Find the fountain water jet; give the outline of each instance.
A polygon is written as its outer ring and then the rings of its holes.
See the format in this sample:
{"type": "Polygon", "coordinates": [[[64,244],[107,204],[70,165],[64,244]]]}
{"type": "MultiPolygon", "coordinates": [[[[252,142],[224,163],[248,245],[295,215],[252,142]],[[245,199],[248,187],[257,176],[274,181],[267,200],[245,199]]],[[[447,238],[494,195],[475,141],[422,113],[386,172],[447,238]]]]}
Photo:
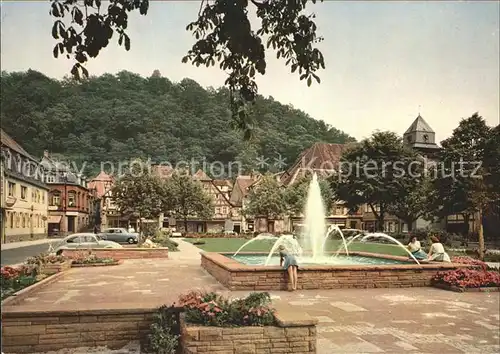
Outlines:
{"type": "MultiPolygon", "coordinates": [[[[325,248],[326,242],[331,232],[336,231],[339,233],[342,238],[344,248],[347,256],[349,256],[346,240],[342,231],[338,225],[332,224],[328,229],[325,235],[322,247],[323,251],[325,248]]],[[[339,248],[339,249],[342,248],[342,244],[339,248]]],[[[338,255],[338,250],[337,253],[338,255]]]]}
{"type": "MultiPolygon", "coordinates": [[[[353,241],[360,237],[364,237],[375,236],[384,238],[394,242],[395,243],[405,250],[405,252],[409,254],[410,258],[412,258],[416,263],[420,265],[420,263],[413,255],[401,242],[394,238],[390,236],[383,233],[370,233],[366,234],[359,234],[354,237],[347,243],[346,248],[347,249],[353,241]]],[[[335,258],[339,255],[340,248],[336,253],[335,258]]]]}
{"type": "Polygon", "coordinates": [[[277,250],[279,246],[283,245],[290,253],[299,256],[303,255],[302,254],[302,249],[300,245],[293,235],[283,235],[278,238],[278,239],[274,244],[270,251],[266,260],[265,263],[266,267],[269,263],[273,255],[277,250]]]}
{"type": "Polygon", "coordinates": [[[325,212],[321,192],[316,173],[314,173],[311,181],[309,187],[305,209],[305,237],[308,242],[309,247],[312,251],[312,256],[314,260],[324,256],[324,247],[323,240],[326,231],[325,212]]]}
{"type": "Polygon", "coordinates": [[[272,258],[275,251],[276,252],[277,251],[279,246],[283,245],[290,253],[294,255],[301,256],[302,254],[302,246],[301,248],[298,242],[293,235],[281,235],[276,241],[270,251],[266,259],[266,263],[264,263],[264,265],[268,265],[272,258]]]}
{"type": "Polygon", "coordinates": [[[243,248],[252,243],[255,241],[262,240],[273,240],[278,239],[278,237],[271,234],[260,234],[255,237],[251,239],[246,242],[234,253],[232,257],[236,256],[243,248]]]}

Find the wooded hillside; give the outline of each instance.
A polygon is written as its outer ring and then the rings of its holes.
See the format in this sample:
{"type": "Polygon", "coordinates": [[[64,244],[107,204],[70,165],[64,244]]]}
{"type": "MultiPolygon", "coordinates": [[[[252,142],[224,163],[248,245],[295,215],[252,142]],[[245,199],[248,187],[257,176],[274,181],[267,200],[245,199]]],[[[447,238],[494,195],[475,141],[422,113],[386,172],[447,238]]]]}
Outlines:
{"type": "Polygon", "coordinates": [[[26,72],[2,73],[1,88],[1,110],[2,128],[21,144],[26,150],[35,156],[41,156],[44,150],[59,154],[80,164],[85,161],[92,172],[96,171],[102,161],[122,161],[137,157],[174,163],[181,160],[220,161],[224,163],[241,160],[248,169],[254,167],[256,157],[263,155],[271,159],[281,154],[290,165],[300,152],[315,142],[344,143],[355,139],[321,121],[315,120],[303,112],[269,98],[258,96],[252,114],[255,121],[254,136],[250,142],[244,141],[242,133],[232,127],[229,105],[229,92],[226,88],[215,89],[211,88],[205,89],[192,79],[185,79],[178,83],[171,82],[157,71],[147,78],[125,71],[115,75],[107,74],[78,83],[71,79],[55,80],[35,71],[30,70],[26,72]]]}

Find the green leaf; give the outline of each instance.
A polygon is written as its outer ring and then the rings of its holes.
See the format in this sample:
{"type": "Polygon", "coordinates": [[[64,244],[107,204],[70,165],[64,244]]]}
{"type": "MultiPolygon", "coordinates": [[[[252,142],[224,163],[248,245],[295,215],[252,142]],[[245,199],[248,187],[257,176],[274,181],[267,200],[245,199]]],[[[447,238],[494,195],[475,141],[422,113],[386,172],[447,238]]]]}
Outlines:
{"type": "Polygon", "coordinates": [[[125,42],[124,40],[125,48],[127,51],[130,50],[130,39],[128,35],[126,34],[124,34],[125,42]]]}

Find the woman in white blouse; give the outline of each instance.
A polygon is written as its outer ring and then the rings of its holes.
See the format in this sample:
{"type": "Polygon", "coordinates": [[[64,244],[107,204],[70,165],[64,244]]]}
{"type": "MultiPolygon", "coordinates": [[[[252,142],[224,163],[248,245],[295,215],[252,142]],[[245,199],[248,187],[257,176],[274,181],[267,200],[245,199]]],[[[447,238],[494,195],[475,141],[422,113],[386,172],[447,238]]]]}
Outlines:
{"type": "Polygon", "coordinates": [[[445,252],[444,247],[440,242],[440,241],[437,237],[433,236],[431,236],[432,245],[431,246],[428,255],[430,261],[449,262],[451,262],[449,255],[445,252]]]}
{"type": "Polygon", "coordinates": [[[421,249],[421,245],[416,236],[412,236],[410,240],[410,242],[407,246],[408,249],[415,258],[419,260],[423,260],[427,259],[427,254],[421,249]]]}

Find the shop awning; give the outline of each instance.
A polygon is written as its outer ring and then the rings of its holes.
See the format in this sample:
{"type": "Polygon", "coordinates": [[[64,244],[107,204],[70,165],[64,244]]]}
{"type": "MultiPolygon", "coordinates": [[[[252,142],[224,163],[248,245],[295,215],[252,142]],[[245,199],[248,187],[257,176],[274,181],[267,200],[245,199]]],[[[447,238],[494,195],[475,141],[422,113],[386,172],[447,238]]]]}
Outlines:
{"type": "Polygon", "coordinates": [[[48,216],[48,221],[46,221],[50,224],[59,224],[61,221],[62,216],[61,218],[61,216],[53,215],[52,216],[48,216]]]}

